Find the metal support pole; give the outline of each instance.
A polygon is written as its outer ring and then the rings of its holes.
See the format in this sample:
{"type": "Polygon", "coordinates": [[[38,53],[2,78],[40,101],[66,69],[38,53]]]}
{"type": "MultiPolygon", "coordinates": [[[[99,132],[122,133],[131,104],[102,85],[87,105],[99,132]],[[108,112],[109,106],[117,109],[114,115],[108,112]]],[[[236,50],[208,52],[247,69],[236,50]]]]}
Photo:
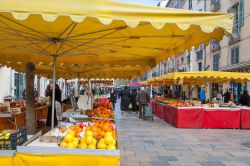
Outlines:
{"type": "Polygon", "coordinates": [[[80,76],[79,69],[79,65],[77,65],[78,69],[77,68],[78,72],[77,75],[78,73],[77,84],[77,94],[79,98],[80,96],[80,76]]]}
{"type": "MultiPolygon", "coordinates": [[[[52,99],[52,114],[51,119],[52,117],[51,122],[51,127],[53,130],[54,126],[54,119],[55,105],[55,89],[56,75],[56,54],[52,55],[54,56],[53,61],[53,84],[52,99]]],[[[56,44],[55,42],[55,46],[56,48],[56,44]]],[[[56,49],[55,50],[56,52],[56,49]]]]}

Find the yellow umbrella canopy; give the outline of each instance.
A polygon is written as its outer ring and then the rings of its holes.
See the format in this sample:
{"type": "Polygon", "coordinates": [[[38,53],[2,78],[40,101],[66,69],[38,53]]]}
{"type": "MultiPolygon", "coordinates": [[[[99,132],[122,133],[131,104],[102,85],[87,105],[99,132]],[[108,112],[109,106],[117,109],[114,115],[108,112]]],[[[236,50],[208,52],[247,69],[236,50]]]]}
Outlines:
{"type": "Polygon", "coordinates": [[[223,83],[231,81],[236,82],[250,82],[250,73],[243,73],[231,72],[211,71],[201,71],[199,72],[181,72],[169,73],[160,77],[158,77],[154,79],[150,79],[147,81],[151,84],[157,83],[160,84],[177,84],[181,82],[183,84],[201,84],[209,82],[219,83],[223,83]]]}
{"type": "Polygon", "coordinates": [[[0,0],[0,63],[8,66],[22,72],[24,71],[24,66],[27,62],[31,62],[35,63],[37,70],[37,74],[49,77],[52,76],[53,56],[56,55],[57,59],[57,75],[60,77],[72,78],[76,77],[87,78],[113,78],[117,77],[128,78],[139,75],[153,67],[159,62],[194,46],[198,46],[201,42],[208,44],[211,39],[221,40],[225,34],[232,34],[233,15],[229,14],[214,13],[210,13],[163,8],[152,7],[130,4],[109,0],[44,0],[40,1],[34,0],[0,0]]]}

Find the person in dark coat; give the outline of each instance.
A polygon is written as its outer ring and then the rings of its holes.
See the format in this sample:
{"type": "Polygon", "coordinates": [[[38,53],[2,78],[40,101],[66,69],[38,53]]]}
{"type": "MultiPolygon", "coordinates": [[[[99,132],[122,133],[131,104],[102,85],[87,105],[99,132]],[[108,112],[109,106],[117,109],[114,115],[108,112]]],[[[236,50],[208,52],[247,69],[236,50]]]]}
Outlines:
{"type": "Polygon", "coordinates": [[[227,103],[230,101],[230,92],[227,90],[229,89],[227,89],[223,96],[224,98],[224,102],[227,103]]]}
{"type": "Polygon", "coordinates": [[[129,110],[128,106],[129,108],[130,98],[130,92],[127,86],[125,86],[123,91],[121,93],[121,110],[123,114],[123,111],[128,111],[129,110]]]}
{"type": "Polygon", "coordinates": [[[112,102],[113,108],[114,111],[115,109],[115,105],[117,96],[113,89],[112,88],[110,95],[109,101],[112,102]]]}
{"type": "Polygon", "coordinates": [[[137,95],[138,94],[136,89],[134,89],[132,93],[130,101],[132,105],[132,111],[136,112],[137,114],[138,111],[137,106],[136,102],[137,103],[136,99],[137,95]]]}
{"type": "Polygon", "coordinates": [[[248,91],[244,91],[241,97],[239,102],[244,106],[248,106],[250,101],[249,102],[249,98],[248,91]]]}
{"type": "Polygon", "coordinates": [[[140,119],[144,118],[144,112],[145,106],[149,104],[150,100],[150,94],[148,92],[144,90],[144,87],[141,87],[141,89],[136,98],[137,103],[139,106],[139,118],[142,118],[140,119]]]}
{"type": "MultiPolygon", "coordinates": [[[[49,126],[51,126],[52,114],[52,98],[53,90],[51,86],[49,85],[48,84],[46,91],[45,90],[45,95],[50,101],[49,100],[48,111],[46,125],[49,126]]],[[[55,101],[59,101],[57,102],[61,103],[61,91],[58,84],[56,84],[55,87],[55,101]]],[[[56,108],[54,111],[54,126],[56,126],[58,124],[56,112],[56,108]]]]}

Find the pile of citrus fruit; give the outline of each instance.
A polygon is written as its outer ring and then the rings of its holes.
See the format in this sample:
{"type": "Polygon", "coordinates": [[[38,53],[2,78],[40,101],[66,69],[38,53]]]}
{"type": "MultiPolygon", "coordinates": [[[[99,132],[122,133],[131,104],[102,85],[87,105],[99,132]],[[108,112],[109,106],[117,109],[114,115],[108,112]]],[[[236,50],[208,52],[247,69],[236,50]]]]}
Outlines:
{"type": "Polygon", "coordinates": [[[96,118],[113,118],[114,116],[114,114],[112,110],[108,108],[103,106],[100,106],[92,110],[86,110],[85,113],[86,115],[96,118]]]}
{"type": "MultiPolygon", "coordinates": [[[[77,148],[98,149],[102,149],[115,150],[116,148],[116,135],[115,126],[113,122],[106,120],[94,120],[93,118],[92,122],[95,124],[91,126],[84,126],[81,124],[79,124],[75,126],[70,126],[70,127],[62,142],[60,143],[60,147],[65,148],[77,148]]],[[[61,128],[61,132],[64,131],[65,133],[65,128],[61,128]]]]}

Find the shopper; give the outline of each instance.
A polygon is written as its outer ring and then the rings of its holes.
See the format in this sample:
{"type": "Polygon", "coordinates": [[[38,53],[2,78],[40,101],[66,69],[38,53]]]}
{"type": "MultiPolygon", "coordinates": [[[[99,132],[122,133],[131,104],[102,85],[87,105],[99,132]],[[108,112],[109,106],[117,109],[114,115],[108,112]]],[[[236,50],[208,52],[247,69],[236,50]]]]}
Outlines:
{"type": "Polygon", "coordinates": [[[128,111],[129,110],[128,106],[129,108],[130,98],[130,92],[127,86],[125,86],[123,91],[121,93],[121,110],[123,114],[123,111],[128,111]]]}
{"type": "Polygon", "coordinates": [[[24,89],[22,94],[23,100],[26,100],[26,89],[24,89]]]}
{"type": "Polygon", "coordinates": [[[202,102],[202,104],[205,104],[206,102],[206,97],[204,87],[202,87],[200,91],[199,96],[202,102]]]}
{"type": "Polygon", "coordinates": [[[245,90],[241,96],[240,101],[239,100],[240,104],[242,104],[244,106],[248,106],[250,101],[249,102],[249,98],[248,91],[245,90]]]}
{"type": "MultiPolygon", "coordinates": [[[[60,114],[61,111],[60,110],[61,106],[60,108],[61,102],[61,91],[58,84],[56,84],[55,87],[55,102],[54,119],[54,125],[55,127],[58,123],[57,119],[58,121],[57,115],[58,117],[62,116],[60,114]]],[[[47,99],[48,112],[47,116],[47,120],[46,124],[47,126],[51,126],[52,114],[52,98],[53,90],[51,85],[50,87],[50,83],[46,88],[45,95],[47,99]]],[[[62,118],[58,119],[61,120],[61,119],[62,118]]]]}
{"type": "Polygon", "coordinates": [[[131,102],[132,106],[132,111],[136,112],[137,115],[138,111],[136,101],[137,94],[138,94],[136,89],[133,89],[130,102],[131,102]]]}
{"type": "Polygon", "coordinates": [[[139,105],[139,118],[142,118],[140,119],[144,118],[144,114],[145,106],[149,104],[150,100],[150,95],[146,90],[145,92],[144,87],[141,87],[141,89],[137,96],[136,100],[138,105],[139,105]]]}
{"type": "MultiPolygon", "coordinates": [[[[57,121],[55,122],[60,121],[62,121],[62,107],[61,103],[62,101],[61,97],[62,93],[60,88],[58,84],[56,84],[55,87],[55,105],[56,117],[57,121]]],[[[56,122],[55,124],[57,124],[56,122]]]]}
{"type": "Polygon", "coordinates": [[[117,96],[113,89],[112,88],[110,95],[109,101],[112,102],[113,108],[114,111],[115,109],[115,105],[117,96]]]}
{"type": "MultiPolygon", "coordinates": [[[[49,84],[46,89],[45,93],[46,99],[46,105],[48,106],[48,110],[47,117],[46,125],[49,127],[51,126],[51,121],[52,107],[52,90],[50,84],[49,84]]],[[[54,119],[55,121],[55,118],[54,119]]]]}
{"type": "Polygon", "coordinates": [[[225,104],[226,102],[227,104],[230,100],[230,91],[229,93],[228,88],[224,94],[223,95],[225,104]]]}

